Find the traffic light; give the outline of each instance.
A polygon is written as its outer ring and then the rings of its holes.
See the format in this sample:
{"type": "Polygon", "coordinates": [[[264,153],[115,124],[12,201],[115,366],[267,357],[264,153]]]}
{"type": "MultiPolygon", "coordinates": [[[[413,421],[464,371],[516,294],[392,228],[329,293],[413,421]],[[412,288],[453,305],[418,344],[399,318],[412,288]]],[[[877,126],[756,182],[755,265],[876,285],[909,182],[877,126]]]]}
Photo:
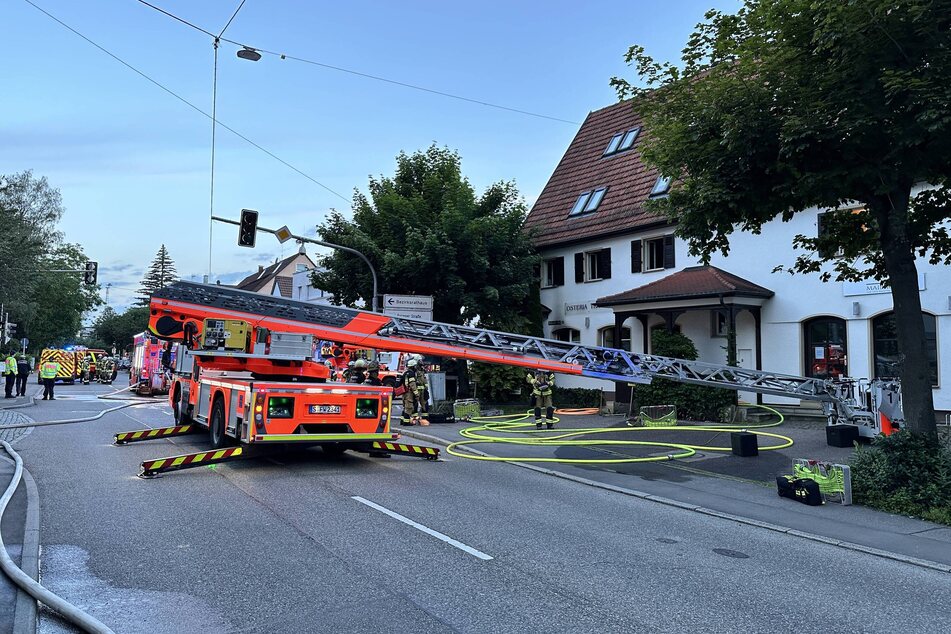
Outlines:
{"type": "Polygon", "coordinates": [[[254,210],[241,209],[238,239],[238,246],[245,247],[249,247],[253,248],[255,246],[258,217],[258,212],[254,210]]]}
{"type": "Polygon", "coordinates": [[[15,337],[16,332],[16,328],[17,324],[10,322],[4,322],[3,327],[3,335],[2,333],[3,344],[5,344],[15,337]]]}
{"type": "Polygon", "coordinates": [[[83,277],[83,281],[85,285],[92,286],[96,285],[97,281],[97,275],[98,263],[94,261],[87,261],[85,267],[83,277]]]}

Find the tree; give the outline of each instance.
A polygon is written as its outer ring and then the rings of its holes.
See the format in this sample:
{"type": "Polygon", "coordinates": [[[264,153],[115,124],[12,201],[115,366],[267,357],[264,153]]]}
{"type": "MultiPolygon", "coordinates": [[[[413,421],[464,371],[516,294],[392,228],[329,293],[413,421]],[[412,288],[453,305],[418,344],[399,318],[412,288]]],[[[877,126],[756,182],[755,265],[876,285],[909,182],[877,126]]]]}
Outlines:
{"type": "Polygon", "coordinates": [[[143,277],[140,288],[136,294],[140,296],[136,301],[136,306],[148,306],[152,293],[177,280],[178,276],[174,263],[171,259],[164,244],[162,244],[151,264],[143,277]]]}
{"type": "Polygon", "coordinates": [[[611,80],[622,98],[632,96],[649,132],[643,157],[678,182],[667,198],[653,205],[674,220],[693,253],[707,262],[713,252],[729,253],[729,235],[736,229],[755,233],[778,215],[784,222],[811,207],[836,209],[854,200],[865,205],[859,212],[831,214],[819,237],[796,236],[793,246],[809,250],[791,269],[800,273],[823,271],[820,279],[853,280],[872,277],[891,287],[902,363],[900,370],[906,420],[910,429],[931,435],[937,433],[917,282],[916,255],[935,263],[951,263],[951,238],[944,223],[949,217],[951,148],[951,6],[950,0],[748,0],[734,16],[711,10],[685,45],[682,68],[656,62],[636,45],[625,56],[646,85],[636,88],[622,78],[611,80]],[[920,183],[932,186],[913,195],[920,183]]]}
{"type": "Polygon", "coordinates": [[[35,178],[29,170],[9,176],[0,175],[0,280],[0,296],[6,308],[20,318],[19,313],[30,299],[31,294],[39,281],[40,262],[62,238],[55,226],[64,212],[60,192],[49,185],[45,177],[35,178]]]}
{"type": "Polygon", "coordinates": [[[114,346],[118,353],[122,353],[132,342],[134,336],[146,330],[148,325],[149,311],[148,307],[131,307],[119,315],[112,307],[106,307],[93,324],[91,342],[95,347],[99,347],[109,350],[114,346]]]}
{"type": "Polygon", "coordinates": [[[53,272],[64,269],[74,270],[83,268],[87,258],[79,245],[65,243],[55,247],[52,253],[39,262],[42,272],[37,273],[38,281],[28,301],[24,305],[20,318],[24,324],[23,335],[29,337],[36,348],[59,346],[76,342],[81,327],[84,313],[102,304],[98,289],[84,286],[76,273],[53,272]]]}
{"type": "MultiPolygon", "coordinates": [[[[530,327],[527,308],[537,256],[521,228],[527,211],[513,182],[494,183],[478,197],[462,172],[458,153],[434,145],[411,155],[400,153],[394,177],[370,178],[368,197],[357,191],[354,196],[352,221],[334,211],[318,229],[322,239],[356,249],[366,255],[378,272],[380,288],[387,292],[434,296],[433,320],[454,324],[470,323],[477,318],[481,326],[515,332],[530,327]]],[[[361,299],[365,306],[371,306],[372,280],[365,263],[357,257],[336,250],[321,261],[327,272],[313,274],[313,285],[332,293],[337,304],[353,305],[361,299]]],[[[465,368],[461,366],[460,387],[466,393],[465,368]]]]}

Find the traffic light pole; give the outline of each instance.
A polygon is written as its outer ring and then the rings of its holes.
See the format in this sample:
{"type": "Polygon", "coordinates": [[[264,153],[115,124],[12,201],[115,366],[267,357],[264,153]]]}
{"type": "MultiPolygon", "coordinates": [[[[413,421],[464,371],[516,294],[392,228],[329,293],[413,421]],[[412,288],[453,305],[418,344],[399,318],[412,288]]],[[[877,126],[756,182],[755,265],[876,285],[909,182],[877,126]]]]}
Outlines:
{"type": "MultiPolygon", "coordinates": [[[[354,254],[363,260],[367,265],[371,273],[373,286],[373,296],[371,304],[371,308],[373,312],[381,312],[380,305],[380,299],[378,291],[378,280],[376,271],[369,259],[362,253],[352,248],[306,237],[293,234],[284,234],[288,239],[292,238],[298,242],[303,243],[309,243],[340,250],[354,254]]],[[[212,220],[229,224],[240,226],[240,222],[216,216],[212,216],[212,220]]],[[[275,230],[264,228],[259,225],[255,228],[260,231],[274,235],[280,238],[284,237],[275,230]]]]}

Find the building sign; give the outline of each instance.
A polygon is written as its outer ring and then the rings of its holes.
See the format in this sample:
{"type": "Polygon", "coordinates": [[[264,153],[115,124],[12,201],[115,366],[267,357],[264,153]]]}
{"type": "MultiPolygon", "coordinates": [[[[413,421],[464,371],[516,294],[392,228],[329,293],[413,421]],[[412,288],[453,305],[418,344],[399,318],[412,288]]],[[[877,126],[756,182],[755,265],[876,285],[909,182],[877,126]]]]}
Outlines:
{"type": "MultiPolygon", "coordinates": [[[[842,282],[843,296],[851,296],[881,294],[886,294],[891,292],[889,288],[884,288],[881,283],[874,280],[869,279],[857,282],[842,282]]],[[[918,273],[918,288],[921,292],[926,289],[925,278],[925,273],[918,273]]]]}
{"type": "Polygon", "coordinates": [[[566,316],[582,314],[589,312],[591,308],[589,302],[567,303],[567,301],[564,305],[565,314],[566,316]]]}
{"type": "Polygon", "coordinates": [[[416,320],[432,321],[432,310],[397,309],[391,308],[384,308],[383,313],[384,315],[403,319],[416,320]]]}

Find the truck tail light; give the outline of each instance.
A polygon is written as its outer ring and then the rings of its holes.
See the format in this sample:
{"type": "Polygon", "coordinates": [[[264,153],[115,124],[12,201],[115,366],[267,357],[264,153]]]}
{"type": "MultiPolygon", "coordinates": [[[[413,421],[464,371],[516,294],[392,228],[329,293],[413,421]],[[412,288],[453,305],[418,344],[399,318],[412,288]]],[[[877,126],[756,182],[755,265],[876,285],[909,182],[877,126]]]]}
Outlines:
{"type": "Polygon", "coordinates": [[[264,431],[264,404],[267,399],[267,393],[262,391],[254,394],[253,405],[253,415],[256,428],[260,431],[264,431]]]}

